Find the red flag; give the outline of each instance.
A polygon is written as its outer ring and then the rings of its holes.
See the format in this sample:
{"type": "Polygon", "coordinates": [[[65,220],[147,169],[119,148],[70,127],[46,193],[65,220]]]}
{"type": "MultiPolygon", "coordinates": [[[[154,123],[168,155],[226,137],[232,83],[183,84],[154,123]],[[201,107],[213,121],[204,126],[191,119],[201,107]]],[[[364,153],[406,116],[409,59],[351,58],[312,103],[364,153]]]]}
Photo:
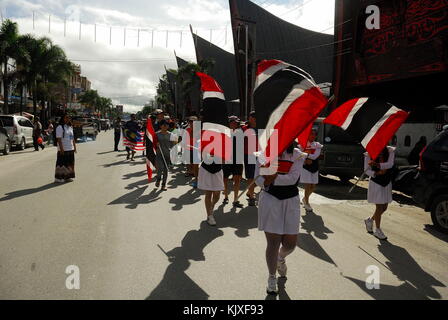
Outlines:
{"type": "Polygon", "coordinates": [[[156,160],[156,152],[157,140],[157,136],[152,125],[152,123],[151,119],[147,119],[146,134],[146,163],[148,179],[149,183],[150,183],[152,178],[153,168],[155,168],[156,160]]]}
{"type": "Polygon", "coordinates": [[[257,116],[257,128],[266,130],[265,134],[261,134],[259,138],[261,151],[265,153],[267,160],[271,159],[283,153],[290,144],[301,134],[306,135],[305,131],[309,129],[327,104],[327,100],[310,75],[302,69],[279,60],[264,60],[258,64],[257,75],[254,94],[254,100],[257,116]],[[277,154],[271,154],[274,150],[277,154]]]}
{"type": "Polygon", "coordinates": [[[368,98],[356,98],[345,103],[332,112],[324,121],[324,123],[334,125],[340,127],[344,130],[357,141],[361,143],[369,154],[372,159],[376,159],[381,152],[386,146],[400,127],[406,120],[409,115],[409,113],[386,102],[378,99],[368,98]]]}
{"type": "Polygon", "coordinates": [[[203,94],[203,109],[202,120],[201,149],[206,151],[212,155],[225,161],[230,159],[232,150],[231,145],[231,137],[230,128],[228,127],[227,108],[225,101],[224,92],[214,78],[204,73],[197,72],[196,74],[199,78],[201,82],[201,90],[203,94]]]}

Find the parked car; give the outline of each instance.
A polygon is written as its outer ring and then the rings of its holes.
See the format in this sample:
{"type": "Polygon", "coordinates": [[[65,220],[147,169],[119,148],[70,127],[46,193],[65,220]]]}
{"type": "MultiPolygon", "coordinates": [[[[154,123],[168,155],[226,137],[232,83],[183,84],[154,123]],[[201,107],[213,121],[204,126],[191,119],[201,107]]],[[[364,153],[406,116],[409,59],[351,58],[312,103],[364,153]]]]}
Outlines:
{"type": "Polygon", "coordinates": [[[321,175],[333,175],[339,177],[340,180],[345,183],[352,178],[361,176],[364,170],[364,148],[358,143],[354,142],[352,138],[347,134],[341,128],[323,123],[324,118],[318,118],[314,124],[314,126],[318,131],[317,141],[323,145],[321,156],[319,159],[319,170],[321,175]]]}
{"type": "Polygon", "coordinates": [[[10,151],[10,139],[6,128],[4,128],[3,123],[0,119],[0,150],[4,155],[8,155],[10,151]]]}
{"type": "Polygon", "coordinates": [[[82,117],[73,117],[72,119],[75,139],[83,139],[85,142],[89,136],[92,140],[96,140],[97,134],[98,136],[98,127],[96,123],[90,118],[82,117]]]}
{"type": "Polygon", "coordinates": [[[28,118],[22,116],[12,115],[1,115],[0,119],[3,123],[4,128],[6,129],[10,138],[11,146],[16,147],[20,150],[24,150],[28,146],[33,145],[33,130],[34,126],[28,118]]]}
{"type": "Polygon", "coordinates": [[[394,189],[404,193],[412,197],[415,202],[426,211],[431,213],[431,218],[435,227],[440,231],[448,234],[448,128],[444,129],[421,153],[420,166],[406,167],[400,168],[398,175],[394,182],[394,189]]]}

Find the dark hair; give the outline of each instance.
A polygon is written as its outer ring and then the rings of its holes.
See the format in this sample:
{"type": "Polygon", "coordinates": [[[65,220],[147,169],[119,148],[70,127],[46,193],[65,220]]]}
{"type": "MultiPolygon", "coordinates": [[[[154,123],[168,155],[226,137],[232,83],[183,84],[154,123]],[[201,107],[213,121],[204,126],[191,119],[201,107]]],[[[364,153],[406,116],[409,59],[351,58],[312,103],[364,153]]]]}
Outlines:
{"type": "Polygon", "coordinates": [[[165,120],[164,119],[159,122],[159,126],[166,125],[170,126],[169,125],[169,123],[165,120]]]}
{"type": "Polygon", "coordinates": [[[382,162],[387,162],[389,158],[389,151],[387,147],[387,145],[381,152],[377,158],[375,162],[379,163],[382,162]],[[384,161],[381,161],[382,160],[384,161]]]}
{"type": "Polygon", "coordinates": [[[256,112],[255,111],[251,111],[249,114],[249,118],[250,117],[256,118],[256,112]]]}
{"type": "Polygon", "coordinates": [[[287,153],[289,154],[293,154],[295,146],[294,147],[294,143],[292,143],[286,150],[287,153]]]}

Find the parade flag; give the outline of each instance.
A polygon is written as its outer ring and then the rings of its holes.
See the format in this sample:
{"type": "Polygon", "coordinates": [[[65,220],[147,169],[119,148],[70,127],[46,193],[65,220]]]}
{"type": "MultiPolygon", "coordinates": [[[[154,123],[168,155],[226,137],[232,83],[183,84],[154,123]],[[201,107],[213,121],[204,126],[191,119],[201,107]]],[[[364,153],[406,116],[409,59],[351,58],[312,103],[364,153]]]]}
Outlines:
{"type": "Polygon", "coordinates": [[[259,137],[260,150],[264,153],[268,162],[272,159],[283,153],[290,144],[312,125],[327,104],[327,100],[311,76],[302,69],[279,60],[263,60],[258,64],[254,95],[254,103],[257,115],[257,128],[266,130],[259,137]],[[270,154],[275,151],[276,154],[270,154]]]}
{"type": "Polygon", "coordinates": [[[230,128],[226,125],[228,125],[227,109],[225,101],[224,92],[214,78],[206,74],[199,72],[195,73],[199,78],[201,82],[201,90],[203,94],[202,128],[201,137],[201,150],[205,150],[212,155],[225,161],[231,159],[232,147],[232,138],[230,128]]]}
{"type": "Polygon", "coordinates": [[[151,182],[152,177],[153,169],[155,169],[156,161],[157,136],[152,125],[152,123],[151,119],[147,119],[146,132],[146,164],[148,177],[148,181],[151,182]]]}
{"type": "Polygon", "coordinates": [[[135,132],[129,129],[124,129],[123,145],[128,148],[129,148],[133,151],[137,152],[138,151],[143,151],[145,150],[144,141],[144,132],[140,131],[135,132]]]}
{"type": "Polygon", "coordinates": [[[396,132],[409,115],[409,113],[396,107],[391,104],[381,100],[369,98],[356,98],[345,103],[332,112],[324,121],[324,123],[333,125],[341,128],[354,139],[362,144],[372,159],[376,159],[381,152],[386,146],[396,132]]]}

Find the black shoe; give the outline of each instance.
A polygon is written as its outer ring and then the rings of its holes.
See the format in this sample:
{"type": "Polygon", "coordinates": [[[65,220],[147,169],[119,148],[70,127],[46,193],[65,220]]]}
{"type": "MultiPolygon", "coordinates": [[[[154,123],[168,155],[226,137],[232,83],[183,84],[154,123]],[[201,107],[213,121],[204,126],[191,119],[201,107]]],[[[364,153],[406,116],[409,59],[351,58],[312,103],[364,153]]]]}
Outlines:
{"type": "Polygon", "coordinates": [[[156,185],[157,189],[160,185],[160,181],[156,181],[155,187],[156,185]]]}
{"type": "Polygon", "coordinates": [[[229,203],[229,199],[228,198],[224,198],[223,203],[224,204],[228,204],[229,203]]]}
{"type": "Polygon", "coordinates": [[[233,206],[239,208],[243,208],[244,206],[238,201],[234,202],[233,201],[233,206]]]}
{"type": "Polygon", "coordinates": [[[256,206],[256,199],[254,198],[250,198],[248,201],[248,205],[251,206],[256,206]]]}
{"type": "Polygon", "coordinates": [[[125,159],[129,160],[130,159],[130,155],[127,155],[127,158],[125,159]]]}

